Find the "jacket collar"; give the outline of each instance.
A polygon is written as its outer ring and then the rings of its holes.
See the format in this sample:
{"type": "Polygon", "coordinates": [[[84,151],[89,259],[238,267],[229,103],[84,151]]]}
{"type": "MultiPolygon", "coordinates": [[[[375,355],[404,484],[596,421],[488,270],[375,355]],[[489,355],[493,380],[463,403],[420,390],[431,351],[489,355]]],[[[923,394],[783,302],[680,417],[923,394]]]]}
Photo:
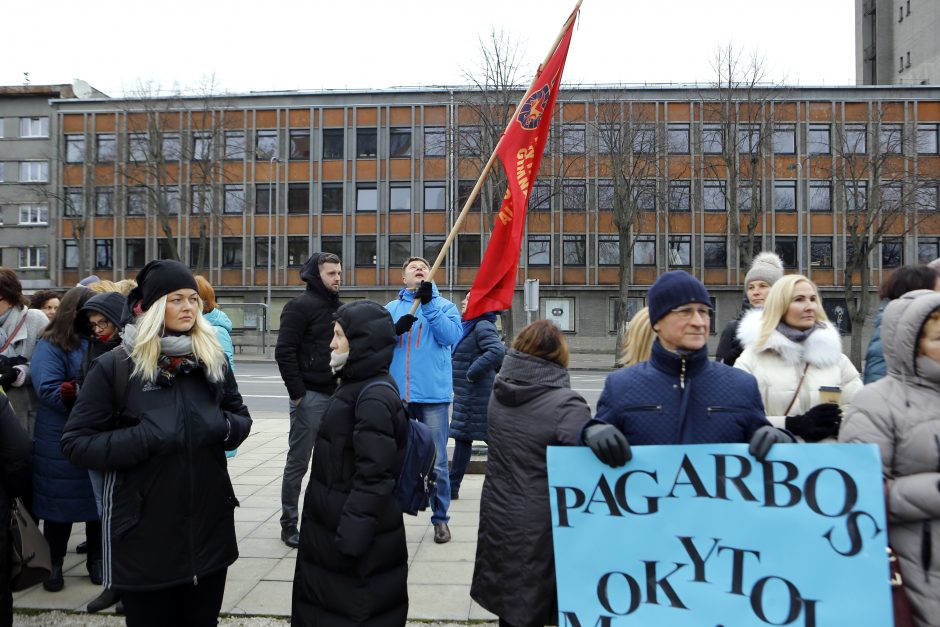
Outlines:
{"type": "Polygon", "coordinates": [[[757,352],[773,351],[787,364],[806,364],[820,368],[829,367],[838,364],[842,354],[842,342],[838,330],[828,322],[823,323],[822,328],[817,329],[802,343],[794,342],[775,329],[762,347],[756,348],[763,319],[763,309],[756,309],[749,312],[742,318],[737,331],[737,336],[745,349],[751,348],[757,352]]]}
{"type": "Polygon", "coordinates": [[[663,347],[657,338],[653,344],[650,360],[651,365],[656,369],[670,376],[676,377],[680,380],[680,384],[684,387],[685,379],[693,377],[707,367],[708,361],[708,350],[706,345],[694,352],[682,353],[672,352],[663,347]]]}

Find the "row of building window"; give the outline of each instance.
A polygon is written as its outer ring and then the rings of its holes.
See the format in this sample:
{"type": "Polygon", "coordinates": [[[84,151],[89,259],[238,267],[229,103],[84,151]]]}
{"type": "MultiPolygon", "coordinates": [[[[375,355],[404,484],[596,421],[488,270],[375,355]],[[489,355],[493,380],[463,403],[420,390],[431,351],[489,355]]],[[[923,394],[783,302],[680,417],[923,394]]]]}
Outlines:
{"type": "MultiPolygon", "coordinates": [[[[674,180],[666,183],[664,193],[658,193],[656,180],[643,179],[631,189],[636,204],[642,211],[655,211],[663,206],[671,212],[689,212],[694,206],[708,212],[725,212],[731,204],[726,182],[707,178],[702,181],[700,194],[693,195],[693,182],[686,180],[674,180]]],[[[209,186],[194,186],[189,189],[188,205],[192,214],[209,214],[242,215],[247,210],[266,215],[275,204],[270,184],[259,184],[254,187],[253,208],[248,205],[244,186],[226,185],[220,199],[216,199],[209,186]]],[[[771,193],[772,211],[793,212],[807,207],[812,212],[831,212],[834,206],[833,183],[827,180],[809,180],[807,199],[803,200],[795,180],[778,180],[773,183],[771,193]]],[[[582,181],[556,183],[542,181],[534,185],[529,204],[532,211],[551,211],[553,197],[558,196],[563,211],[584,211],[588,209],[589,186],[582,181]]],[[[389,184],[387,199],[381,198],[378,185],[359,184],[355,188],[355,212],[372,212],[387,209],[394,212],[412,211],[413,199],[412,186],[405,184],[389,184]]],[[[898,183],[887,182],[880,186],[883,208],[903,204],[924,211],[936,211],[940,205],[940,193],[936,184],[925,184],[911,191],[898,183]]],[[[129,186],[126,193],[125,216],[146,216],[149,208],[159,200],[154,188],[129,186]]],[[[292,183],[287,185],[286,208],[290,214],[305,214],[316,208],[311,204],[313,187],[306,183],[292,183]]],[[[342,183],[322,183],[319,210],[324,214],[344,212],[346,186],[342,183]]],[[[430,182],[423,185],[423,212],[434,212],[447,210],[445,182],[430,182]]],[[[109,187],[94,189],[94,213],[100,217],[116,214],[115,190],[109,187]]],[[[857,210],[865,207],[868,189],[866,181],[852,182],[842,191],[845,205],[857,210]]],[[[65,215],[71,217],[84,215],[85,197],[83,188],[65,188],[65,215]]],[[[613,184],[602,180],[596,184],[596,208],[601,211],[615,210],[615,192],[613,184]]],[[[160,194],[171,216],[181,212],[181,195],[179,187],[165,187],[160,194]]],[[[749,211],[753,205],[754,189],[749,183],[738,186],[736,201],[739,209],[749,211]]],[[[474,185],[474,181],[458,181],[456,208],[462,208],[474,185]]],[[[471,209],[479,210],[482,205],[478,196],[471,209]]],[[[762,182],[755,190],[760,202],[762,182]]]]}
{"type": "MultiPolygon", "coordinates": [[[[45,116],[39,117],[19,117],[19,138],[29,139],[34,138],[47,138],[49,135],[49,118],[45,116]]],[[[5,132],[6,122],[6,118],[0,118],[0,139],[7,138],[5,132]]]]}
{"type": "MultiPolygon", "coordinates": [[[[159,139],[160,151],[154,155],[147,133],[128,133],[126,148],[126,162],[174,161],[188,158],[194,160],[240,160],[248,156],[262,161],[281,156],[279,130],[256,130],[253,152],[248,151],[244,131],[227,131],[223,134],[193,133],[189,138],[188,151],[184,151],[182,135],[178,133],[162,133],[159,139]],[[214,144],[222,140],[217,151],[214,144]]],[[[663,147],[668,154],[691,154],[693,134],[690,123],[669,123],[664,125],[638,124],[628,130],[618,125],[601,125],[596,133],[597,151],[604,154],[619,152],[628,146],[634,154],[655,154],[663,147]]],[[[768,128],[755,124],[738,124],[735,150],[742,153],[756,153],[766,149],[776,154],[795,154],[797,145],[796,124],[776,124],[768,128]]],[[[869,128],[867,124],[845,124],[837,143],[838,154],[863,154],[868,152],[869,128]]],[[[905,153],[904,123],[882,123],[877,129],[877,141],[882,154],[905,153]]],[[[584,124],[563,124],[560,133],[560,151],[565,154],[584,154],[587,147],[587,132],[584,124]]],[[[704,154],[723,154],[728,139],[727,125],[707,123],[702,125],[700,150],[704,154]]],[[[932,123],[916,124],[913,149],[919,154],[937,154],[940,147],[940,125],[932,123]]],[[[828,124],[810,124],[807,134],[805,154],[832,154],[832,126],[828,124]]],[[[326,128],[321,130],[321,160],[345,159],[345,128],[326,128]]],[[[292,160],[310,160],[312,152],[310,129],[287,130],[288,148],[286,158],[292,160]]],[[[412,156],[412,129],[392,127],[388,131],[388,158],[407,158],[412,156]]],[[[459,127],[456,138],[458,153],[466,157],[480,156],[483,147],[480,127],[459,127]]],[[[356,158],[377,158],[379,151],[378,128],[357,128],[354,152],[356,158]]],[[[94,158],[99,164],[119,161],[117,133],[100,133],[95,136],[94,158]]],[[[434,157],[446,155],[447,135],[444,127],[425,127],[424,132],[424,155],[434,157]]],[[[79,164],[87,159],[85,135],[70,134],[65,136],[65,161],[79,164]]]]}
{"type": "Polygon", "coordinates": [[[15,182],[26,183],[43,183],[48,182],[49,176],[49,166],[48,161],[42,160],[34,160],[30,161],[25,161],[11,163],[13,164],[0,162],[0,182],[14,182],[6,179],[5,175],[7,170],[4,166],[15,165],[18,167],[18,175],[15,182]]]}
{"type": "MultiPolygon", "coordinates": [[[[248,262],[259,268],[268,266],[269,240],[266,236],[253,239],[253,257],[247,260],[244,240],[240,238],[222,238],[218,250],[218,263],[223,268],[241,268],[248,262]]],[[[693,236],[672,234],[665,239],[664,260],[670,267],[692,267],[693,236]]],[[[701,242],[702,265],[706,268],[727,268],[729,251],[727,237],[706,235],[701,242]]],[[[529,234],[526,239],[525,258],[529,267],[548,266],[552,264],[553,236],[529,234]]],[[[560,235],[560,263],[567,267],[586,266],[588,253],[586,236],[560,235]]],[[[815,268],[833,268],[835,238],[811,236],[807,249],[809,266],[815,268]]],[[[479,266],[482,256],[482,241],[480,235],[458,235],[455,252],[457,265],[463,267],[479,266]]],[[[636,235],[632,255],[633,264],[637,266],[657,266],[657,235],[636,235]]],[[[355,237],[353,258],[355,267],[375,267],[378,263],[378,243],[375,237],[355,237]]],[[[618,266],[620,262],[619,237],[615,235],[598,235],[596,247],[597,266],[618,266]]],[[[299,267],[309,256],[309,239],[304,237],[287,237],[285,259],[271,258],[270,264],[286,261],[288,267],[299,267]]],[[[387,239],[387,262],[389,267],[396,268],[415,252],[410,237],[391,237],[387,239]]],[[[897,267],[904,264],[904,239],[891,237],[883,240],[881,247],[881,266],[885,268],[897,267]]],[[[788,269],[799,267],[798,238],[794,236],[777,236],[774,240],[775,249],[788,269]]],[[[142,267],[147,261],[145,240],[141,238],[125,239],[124,267],[131,269],[142,267]]],[[[94,239],[94,268],[109,269],[115,267],[114,242],[110,239],[94,239]]],[[[940,242],[936,238],[918,239],[918,262],[928,262],[940,257],[940,242]]],[[[76,269],[79,263],[78,246],[76,240],[65,240],[63,268],[76,269]]],[[[444,242],[444,237],[424,237],[420,252],[428,259],[436,258],[444,242]]],[[[344,259],[343,238],[336,236],[322,236],[319,250],[335,253],[344,259]]],[[[45,247],[37,248],[25,248],[20,251],[33,251],[26,256],[29,262],[45,258],[45,247]]],[[[157,258],[169,257],[169,246],[164,238],[157,241],[157,258]]],[[[194,264],[198,258],[199,242],[189,241],[189,261],[194,264]]],[[[845,257],[852,255],[851,242],[846,240],[845,257]]]]}

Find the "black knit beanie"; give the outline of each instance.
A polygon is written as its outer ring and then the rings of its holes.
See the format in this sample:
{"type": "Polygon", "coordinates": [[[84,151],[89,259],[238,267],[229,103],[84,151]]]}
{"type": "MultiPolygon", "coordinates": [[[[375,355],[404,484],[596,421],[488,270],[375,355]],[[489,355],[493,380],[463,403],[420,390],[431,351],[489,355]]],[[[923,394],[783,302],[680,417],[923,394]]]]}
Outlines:
{"type": "Polygon", "coordinates": [[[198,291],[194,276],[189,268],[180,262],[172,260],[154,260],[145,265],[138,274],[136,278],[138,285],[128,294],[128,303],[132,308],[134,303],[140,300],[142,311],[147,311],[153,303],[165,295],[181,289],[190,289],[198,291]]]}

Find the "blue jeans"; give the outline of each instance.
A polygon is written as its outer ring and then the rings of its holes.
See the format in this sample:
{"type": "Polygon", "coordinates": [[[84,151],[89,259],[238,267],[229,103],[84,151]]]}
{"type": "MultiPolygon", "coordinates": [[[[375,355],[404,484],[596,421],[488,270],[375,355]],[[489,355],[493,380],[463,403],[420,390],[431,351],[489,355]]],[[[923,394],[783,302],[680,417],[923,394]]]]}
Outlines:
{"type": "Polygon", "coordinates": [[[450,502],[450,483],[448,469],[447,443],[449,430],[449,419],[448,415],[449,403],[420,403],[410,402],[408,406],[409,415],[427,425],[431,430],[436,446],[436,468],[438,475],[436,485],[436,495],[432,503],[432,516],[431,520],[433,524],[445,523],[449,522],[448,510],[450,502]]]}

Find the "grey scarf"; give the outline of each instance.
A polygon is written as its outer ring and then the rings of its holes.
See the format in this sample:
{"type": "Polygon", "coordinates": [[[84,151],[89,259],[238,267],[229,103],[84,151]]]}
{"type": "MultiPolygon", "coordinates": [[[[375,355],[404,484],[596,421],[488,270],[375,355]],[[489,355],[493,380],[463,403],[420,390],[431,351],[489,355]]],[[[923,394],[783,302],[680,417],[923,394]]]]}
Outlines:
{"type": "MultiPolygon", "coordinates": [[[[176,336],[165,336],[160,339],[161,349],[161,354],[169,356],[183,356],[192,354],[192,339],[189,334],[176,336]]],[[[121,335],[126,351],[130,354],[135,348],[138,331],[136,324],[126,324],[121,335]]]]}
{"type": "MultiPolygon", "coordinates": [[[[11,307],[7,311],[0,315],[0,349],[5,344],[9,336],[8,332],[3,327],[14,311],[15,307],[11,307]]],[[[14,356],[12,344],[11,346],[7,348],[5,354],[9,357],[14,356]]],[[[15,328],[15,324],[11,329],[15,328]]]]}
{"type": "Polygon", "coordinates": [[[808,329],[802,330],[790,326],[781,321],[775,329],[788,339],[796,343],[802,343],[817,329],[823,327],[818,322],[808,329]]]}

